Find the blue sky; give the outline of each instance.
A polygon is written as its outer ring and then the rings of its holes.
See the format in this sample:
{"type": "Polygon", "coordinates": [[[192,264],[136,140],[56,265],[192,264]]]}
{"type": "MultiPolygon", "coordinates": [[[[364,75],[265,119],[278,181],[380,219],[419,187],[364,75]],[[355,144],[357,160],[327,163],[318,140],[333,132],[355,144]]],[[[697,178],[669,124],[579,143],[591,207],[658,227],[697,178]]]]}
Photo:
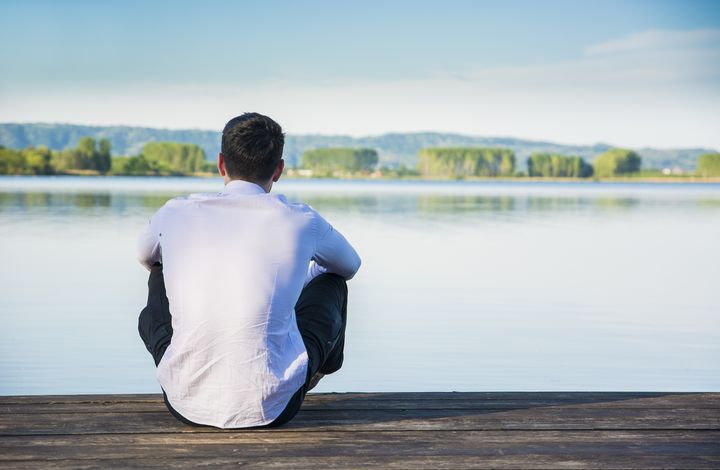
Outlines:
{"type": "Polygon", "coordinates": [[[419,1],[252,2],[16,1],[0,0],[0,15],[4,20],[0,35],[0,122],[61,122],[142,125],[173,128],[220,128],[229,117],[249,109],[273,115],[290,133],[342,133],[358,135],[397,131],[450,131],[481,135],[504,135],[574,143],[608,142],[628,146],[720,146],[720,1],[419,1]]]}

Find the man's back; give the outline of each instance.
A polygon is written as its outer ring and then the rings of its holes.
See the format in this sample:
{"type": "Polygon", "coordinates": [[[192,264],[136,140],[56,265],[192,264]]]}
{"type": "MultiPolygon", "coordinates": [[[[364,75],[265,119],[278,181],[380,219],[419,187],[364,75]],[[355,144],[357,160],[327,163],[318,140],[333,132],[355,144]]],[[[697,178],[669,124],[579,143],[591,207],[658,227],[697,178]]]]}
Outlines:
{"type": "Polygon", "coordinates": [[[193,196],[171,200],[155,215],[140,242],[140,259],[147,266],[161,260],[173,328],[172,341],[158,366],[158,378],[172,406],[186,418],[197,423],[223,427],[241,427],[268,424],[280,414],[290,398],[306,382],[307,354],[295,320],[294,306],[307,279],[309,262],[313,259],[330,271],[350,279],[359,267],[360,259],[348,242],[308,205],[288,203],[283,196],[266,193],[258,184],[237,180],[229,182],[222,193],[193,196]]]}

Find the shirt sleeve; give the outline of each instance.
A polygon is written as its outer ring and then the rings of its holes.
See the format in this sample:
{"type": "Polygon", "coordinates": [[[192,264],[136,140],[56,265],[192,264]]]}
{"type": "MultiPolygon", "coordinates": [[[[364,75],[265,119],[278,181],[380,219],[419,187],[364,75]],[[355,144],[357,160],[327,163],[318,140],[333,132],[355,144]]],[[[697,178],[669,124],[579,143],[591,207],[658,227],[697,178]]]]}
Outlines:
{"type": "Polygon", "coordinates": [[[316,222],[316,229],[317,240],[315,253],[310,264],[306,278],[305,284],[318,275],[327,272],[338,274],[347,280],[352,279],[361,266],[361,260],[357,252],[339,231],[338,231],[321,216],[315,212],[316,222]]]}
{"type": "Polygon", "coordinates": [[[159,225],[157,212],[150,220],[143,231],[140,235],[137,241],[137,257],[139,262],[149,270],[153,264],[162,262],[161,245],[160,246],[161,233],[159,230],[159,225]]]}

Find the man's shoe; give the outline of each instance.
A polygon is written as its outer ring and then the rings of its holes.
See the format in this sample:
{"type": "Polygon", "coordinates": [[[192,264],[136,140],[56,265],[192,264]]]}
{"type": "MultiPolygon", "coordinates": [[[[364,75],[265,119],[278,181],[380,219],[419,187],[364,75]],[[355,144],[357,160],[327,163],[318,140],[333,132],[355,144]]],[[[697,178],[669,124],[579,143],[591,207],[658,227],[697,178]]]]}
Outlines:
{"type": "Polygon", "coordinates": [[[316,387],[319,382],[325,375],[325,374],[318,372],[311,378],[311,379],[308,385],[308,387],[307,391],[309,391],[316,387]]]}

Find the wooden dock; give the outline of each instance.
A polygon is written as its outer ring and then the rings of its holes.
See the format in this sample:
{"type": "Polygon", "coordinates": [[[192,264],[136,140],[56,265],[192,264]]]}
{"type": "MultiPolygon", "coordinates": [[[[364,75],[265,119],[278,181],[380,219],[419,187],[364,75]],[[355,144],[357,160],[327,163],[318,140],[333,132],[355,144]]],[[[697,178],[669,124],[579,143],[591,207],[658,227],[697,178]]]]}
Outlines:
{"type": "Polygon", "coordinates": [[[419,393],[311,394],[292,423],[278,429],[230,430],[185,426],[174,419],[166,410],[159,395],[17,396],[0,397],[0,468],[156,468],[245,466],[301,469],[348,468],[522,468],[526,469],[569,468],[620,469],[720,468],[720,393],[419,393]]]}

